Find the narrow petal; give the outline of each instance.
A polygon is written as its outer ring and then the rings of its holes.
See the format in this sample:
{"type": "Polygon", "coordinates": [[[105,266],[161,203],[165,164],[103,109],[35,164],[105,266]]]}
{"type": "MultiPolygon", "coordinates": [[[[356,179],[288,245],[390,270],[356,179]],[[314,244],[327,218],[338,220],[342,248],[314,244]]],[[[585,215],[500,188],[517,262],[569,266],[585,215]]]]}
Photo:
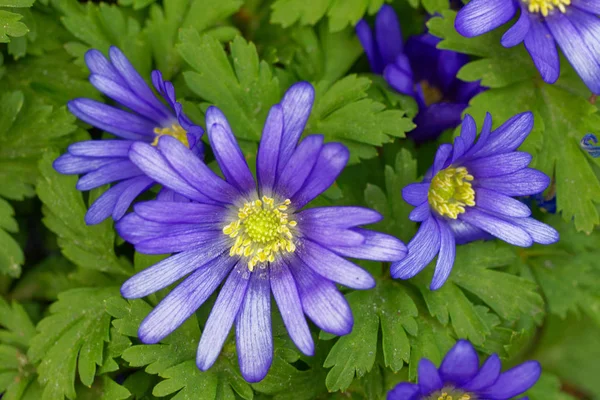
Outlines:
{"type": "Polygon", "coordinates": [[[197,190],[214,201],[230,204],[241,196],[239,191],[233,186],[218,176],[205,164],[184,145],[180,141],[173,137],[164,135],[160,138],[158,146],[161,152],[175,171],[197,190]]]}
{"type": "Polygon", "coordinates": [[[462,121],[461,132],[459,137],[455,139],[454,145],[454,149],[451,163],[455,163],[458,159],[464,155],[467,150],[471,147],[476,137],[477,133],[477,127],[475,122],[473,118],[467,113],[462,121]]]}
{"type": "Polygon", "coordinates": [[[552,227],[548,225],[531,218],[512,218],[502,217],[513,224],[522,228],[532,237],[534,242],[547,245],[548,244],[556,243],[559,239],[559,233],[552,227]]]}
{"type": "Polygon", "coordinates": [[[527,167],[533,158],[529,153],[521,152],[510,152],[508,153],[498,154],[483,158],[478,158],[472,161],[463,164],[476,179],[493,177],[510,174],[527,167]]]}
{"type": "Polygon", "coordinates": [[[271,289],[283,320],[290,337],[302,353],[310,356],[314,355],[314,342],[309,328],[303,313],[301,299],[294,279],[287,265],[282,260],[276,264],[271,264],[271,289]]]}
{"type": "Polygon", "coordinates": [[[387,400],[417,400],[420,393],[417,385],[410,383],[406,382],[402,382],[397,385],[390,391],[388,392],[387,396],[387,400]]]}
{"type": "Polygon", "coordinates": [[[268,196],[272,196],[271,192],[275,184],[277,173],[277,168],[283,131],[283,112],[280,105],[275,105],[270,110],[264,126],[261,139],[258,150],[257,159],[257,176],[260,189],[268,196]]]}
{"type": "Polygon", "coordinates": [[[264,271],[257,271],[252,274],[248,288],[237,317],[236,324],[236,341],[240,370],[245,380],[250,383],[261,381],[266,375],[271,365],[273,357],[273,340],[271,326],[271,321],[269,273],[268,269],[264,271]]]}
{"type": "Polygon", "coordinates": [[[357,232],[351,229],[346,229],[329,226],[316,226],[306,225],[301,228],[303,236],[313,241],[321,244],[327,247],[332,246],[358,246],[365,242],[365,238],[357,232]]]}
{"type": "Polygon", "coordinates": [[[87,157],[124,157],[124,158],[128,157],[128,152],[131,145],[135,141],[123,140],[88,140],[71,144],[68,148],[68,152],[74,156],[87,157]]]}
{"type": "Polygon", "coordinates": [[[534,118],[532,112],[523,112],[512,117],[491,133],[491,134],[485,145],[478,151],[472,154],[472,158],[481,158],[515,151],[525,140],[533,128],[534,124],[534,118]]]}
{"type": "Polygon", "coordinates": [[[316,164],[312,171],[306,180],[303,187],[292,197],[292,204],[295,208],[300,209],[332,185],[347,163],[349,158],[349,152],[347,148],[341,144],[337,143],[328,143],[323,146],[316,164]]]}
{"type": "Polygon", "coordinates": [[[372,72],[378,74],[382,74],[383,68],[378,51],[377,45],[374,37],[370,27],[365,20],[360,20],[357,24],[355,28],[356,33],[359,40],[367,56],[372,72]]]}
{"type": "Polygon", "coordinates": [[[228,213],[227,209],[220,206],[197,203],[185,203],[169,201],[147,201],[135,205],[135,212],[143,218],[152,221],[166,223],[209,224],[222,223],[228,213]]]}
{"type": "Polygon", "coordinates": [[[533,240],[529,234],[523,229],[501,219],[479,210],[475,207],[471,207],[464,213],[459,215],[460,219],[475,226],[512,245],[523,247],[528,247],[533,244],[533,240]]]}
{"type": "Polygon", "coordinates": [[[376,41],[383,64],[386,65],[394,62],[398,54],[402,53],[403,49],[403,40],[399,22],[396,13],[392,7],[388,5],[383,5],[377,13],[375,23],[375,33],[376,41]]]}
{"type": "Polygon", "coordinates": [[[412,73],[409,73],[401,69],[395,64],[390,64],[385,67],[383,73],[384,79],[391,87],[400,93],[410,96],[415,96],[413,78],[412,73]]]}
{"type": "Polygon", "coordinates": [[[405,201],[409,204],[414,206],[418,206],[422,204],[427,201],[427,197],[430,186],[430,183],[418,183],[410,184],[402,189],[402,196],[405,201]]]}
{"type": "Polygon", "coordinates": [[[519,18],[515,24],[504,33],[501,40],[501,44],[505,47],[512,47],[517,45],[521,43],[525,38],[530,28],[530,18],[525,8],[521,8],[521,13],[519,18]]]}
{"type": "Polygon", "coordinates": [[[220,229],[208,230],[199,226],[185,230],[177,231],[174,230],[161,236],[144,240],[135,244],[136,251],[146,254],[166,254],[188,250],[191,246],[201,246],[210,245],[216,242],[220,242],[219,247],[222,247],[227,238],[220,229]]]}
{"type": "Polygon", "coordinates": [[[599,15],[600,15],[600,3],[596,0],[574,0],[573,2],[572,0],[572,5],[582,10],[592,14],[599,15]]]}
{"type": "Polygon", "coordinates": [[[447,167],[448,161],[453,149],[452,145],[448,144],[442,144],[437,150],[432,168],[432,175],[434,176],[441,170],[447,167]]]}
{"type": "Polygon", "coordinates": [[[106,57],[102,53],[102,52],[96,49],[90,49],[85,53],[84,58],[86,64],[91,73],[100,75],[105,76],[114,81],[118,82],[123,85],[126,85],[125,81],[106,57]]]}
{"type": "Polygon", "coordinates": [[[525,392],[535,384],[541,375],[541,365],[536,361],[528,361],[503,373],[499,377],[493,385],[477,393],[480,397],[492,400],[502,400],[509,399],[525,392]]]}
{"type": "Polygon", "coordinates": [[[296,220],[299,224],[321,226],[334,226],[338,228],[347,228],[379,222],[383,218],[381,214],[376,211],[367,208],[347,206],[334,206],[330,207],[318,207],[306,209],[295,214],[296,220]]]}
{"type": "Polygon", "coordinates": [[[478,188],[484,188],[496,191],[508,196],[521,196],[532,195],[540,193],[546,189],[550,183],[550,178],[543,173],[535,169],[525,168],[514,173],[498,177],[477,179],[475,182],[476,192],[478,188]]]}
{"type": "Polygon", "coordinates": [[[489,32],[506,23],[513,17],[516,11],[514,3],[509,0],[473,0],[463,7],[458,13],[455,22],[455,29],[462,35],[466,37],[474,37],[489,32]]]}
{"type": "Polygon", "coordinates": [[[560,62],[555,40],[548,30],[545,24],[541,21],[537,15],[530,15],[530,28],[524,39],[524,44],[541,76],[546,83],[555,83],[560,74],[560,62]]]}
{"type": "Polygon", "coordinates": [[[440,234],[440,249],[435,270],[430,287],[431,290],[437,290],[443,286],[449,276],[454,264],[456,248],[454,236],[447,224],[443,220],[438,220],[438,226],[440,234]]]}
{"type": "Polygon", "coordinates": [[[283,110],[284,128],[284,132],[281,141],[281,145],[279,153],[278,166],[277,170],[281,171],[291,156],[304,129],[310,115],[315,95],[314,87],[309,82],[300,82],[291,86],[286,92],[280,104],[283,110]]]}
{"type": "Polygon", "coordinates": [[[426,267],[433,258],[438,254],[440,247],[440,234],[438,224],[433,217],[422,223],[417,233],[408,244],[408,255],[401,260],[392,264],[390,269],[392,277],[398,279],[408,279],[413,277],[426,267]]]}
{"type": "Polygon", "coordinates": [[[474,377],[468,382],[461,386],[466,390],[474,392],[480,391],[494,384],[494,383],[499,377],[501,370],[501,361],[497,354],[492,354],[485,362],[474,377]]]}
{"type": "Polygon", "coordinates": [[[250,193],[254,191],[256,186],[252,174],[224,115],[218,108],[211,106],[206,110],[206,121],[209,141],[222,172],[228,182],[234,185],[243,193],[250,193]]]}
{"type": "Polygon", "coordinates": [[[410,137],[419,142],[437,139],[443,131],[454,128],[460,124],[461,120],[461,116],[467,105],[462,103],[441,102],[432,104],[421,110],[414,119],[414,123],[418,126],[414,130],[409,133],[410,137]]]}
{"type": "Polygon", "coordinates": [[[292,154],[288,162],[278,176],[275,192],[279,194],[282,198],[292,198],[302,187],[311,172],[317,161],[323,145],[323,135],[310,135],[303,140],[297,147],[292,154]]]}
{"type": "Polygon", "coordinates": [[[309,267],[314,271],[323,277],[329,280],[354,289],[369,289],[375,287],[375,281],[371,275],[366,271],[352,262],[346,260],[316,243],[309,240],[303,240],[301,244],[297,247],[295,254],[309,267]]]}
{"type": "Polygon", "coordinates": [[[522,202],[494,191],[489,189],[477,188],[475,196],[475,202],[478,207],[486,210],[493,214],[498,214],[513,217],[520,217],[518,218],[529,217],[531,214],[531,210],[522,202]]]}
{"type": "Polygon", "coordinates": [[[196,249],[185,251],[169,257],[129,278],[121,287],[121,293],[123,297],[130,299],[141,298],[164,288],[168,286],[192,272],[202,267],[206,267],[206,269],[223,268],[231,268],[233,264],[228,266],[227,262],[234,263],[235,259],[229,256],[228,252],[225,253],[226,248],[222,247],[209,246],[208,248],[196,249]]]}
{"type": "Polygon", "coordinates": [[[417,222],[422,222],[429,218],[431,215],[429,202],[425,202],[413,209],[409,215],[409,219],[412,221],[417,222]]]}
{"type": "Polygon", "coordinates": [[[352,331],[353,323],[353,319],[351,310],[345,298],[338,290],[334,284],[314,272],[299,259],[295,257],[288,262],[298,287],[303,309],[305,313],[318,327],[327,332],[340,336],[348,334],[352,331]]]}
{"type": "Polygon", "coordinates": [[[219,355],[230,330],[237,316],[238,312],[245,297],[250,278],[246,263],[242,261],[238,263],[229,276],[226,282],[222,288],[211,311],[200,339],[196,360],[196,364],[201,371],[205,371],[213,365],[219,355]]]}
{"type": "Polygon", "coordinates": [[[398,239],[390,235],[359,228],[354,229],[363,236],[365,240],[361,245],[355,246],[326,246],[331,250],[344,257],[380,261],[398,261],[405,257],[408,251],[405,245],[398,239]]]}
{"type": "Polygon", "coordinates": [[[90,207],[86,213],[85,218],[86,225],[94,225],[100,223],[112,215],[116,204],[121,194],[130,186],[130,181],[134,181],[138,179],[149,179],[144,177],[139,177],[126,180],[118,183],[110,188],[99,197],[90,207]]]}
{"type": "Polygon", "coordinates": [[[53,162],[53,168],[58,172],[66,175],[87,173],[107,165],[124,160],[123,158],[96,158],[75,156],[69,153],[65,153],[53,162]]]}
{"type": "MultiPolygon", "coordinates": [[[[200,267],[167,295],[142,322],[138,331],[138,336],[143,343],[150,344],[158,343],[177,328],[199,308],[212,294],[229,272],[236,260],[227,254],[200,267]]],[[[161,272],[166,272],[163,267],[161,272]]]]}
{"type": "MultiPolygon", "coordinates": [[[[122,184],[127,185],[117,198],[112,212],[112,216],[115,221],[121,219],[129,209],[133,201],[143,192],[151,188],[154,184],[153,180],[145,176],[139,176],[137,177],[120,182],[118,185],[122,184]]],[[[88,215],[92,208],[91,206],[86,215],[86,223],[88,223],[88,215]]]]}
{"type": "Polygon", "coordinates": [[[460,387],[465,383],[471,380],[478,373],[479,367],[479,358],[477,353],[471,343],[465,340],[459,340],[446,355],[441,363],[439,371],[445,383],[453,383],[460,387]]]}
{"type": "Polygon", "coordinates": [[[494,237],[488,233],[470,224],[460,220],[459,218],[455,220],[450,220],[446,222],[453,233],[455,238],[455,242],[457,245],[469,243],[473,241],[480,240],[493,239],[494,237]]]}
{"type": "Polygon", "coordinates": [[[443,383],[439,374],[435,366],[430,360],[424,358],[419,361],[418,368],[418,382],[422,396],[426,396],[430,394],[435,391],[439,390],[443,387],[443,383]]]}
{"type": "Polygon", "coordinates": [[[476,143],[475,143],[468,149],[462,159],[472,159],[474,154],[478,152],[487,145],[487,143],[491,134],[492,124],[492,117],[490,113],[486,111],[486,114],[479,137],[476,143]]]}
{"type": "Polygon", "coordinates": [[[108,164],[88,173],[79,179],[76,188],[81,191],[90,190],[108,183],[143,175],[142,171],[130,161],[126,159],[122,159],[122,160],[108,164]]]}

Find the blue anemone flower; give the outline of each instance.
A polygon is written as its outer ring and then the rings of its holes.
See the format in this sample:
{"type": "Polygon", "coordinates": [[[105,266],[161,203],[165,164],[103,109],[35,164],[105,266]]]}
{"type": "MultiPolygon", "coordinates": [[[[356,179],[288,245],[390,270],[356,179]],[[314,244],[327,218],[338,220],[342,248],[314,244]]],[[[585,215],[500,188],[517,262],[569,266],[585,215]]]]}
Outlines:
{"type": "Polygon", "coordinates": [[[152,81],[155,88],[167,104],[163,104],[121,51],[113,46],[109,50],[110,62],[100,51],[93,49],[88,51],[84,58],[91,73],[89,80],[100,91],[123,107],[119,108],[86,98],[79,98],[68,102],[68,109],[80,119],[98,128],[117,136],[117,139],[91,140],[71,144],[65,154],[55,160],[54,169],[63,174],[83,174],[76,185],[79,190],[90,190],[109,183],[119,182],[108,190],[93,203],[86,214],[85,221],[89,224],[97,224],[112,215],[113,219],[118,220],[123,216],[137,196],[154,185],[155,181],[146,175],[128,159],[129,147],[135,142],[157,143],[158,138],[165,135],[175,137],[197,154],[203,154],[203,146],[200,138],[203,133],[202,128],[196,125],[183,113],[181,104],[176,101],[174,88],[171,82],[163,80],[162,75],[158,70],[152,71],[152,81]]]}
{"type": "Polygon", "coordinates": [[[397,238],[359,227],[380,221],[381,215],[373,210],[357,207],[305,207],[330,186],[345,167],[349,157],[346,147],[338,143],[324,143],[323,135],[311,135],[298,142],[310,114],[314,98],[314,88],[304,81],[294,85],[287,91],[281,102],[270,109],[264,128],[256,160],[256,182],[237,143],[226,118],[215,106],[206,111],[208,138],[224,177],[220,178],[181,142],[170,136],[160,137],[157,147],[138,142],[131,145],[130,156],[132,162],[151,178],[192,201],[169,201],[162,199],[135,204],[133,213],[117,222],[117,230],[124,239],[134,244],[138,252],[153,254],[178,253],[128,279],[120,290],[125,298],[139,298],[162,289],[182,278],[187,277],[165,297],[140,325],[138,334],[143,343],[156,343],[171,333],[198,309],[225,280],[202,333],[197,354],[197,365],[202,371],[210,368],[216,360],[235,321],[240,370],[249,383],[262,380],[270,367],[273,355],[270,296],[272,292],[290,337],[304,354],[313,355],[314,344],[304,313],[322,330],[338,335],[348,334],[352,330],[353,318],[349,305],[336,287],[336,283],[355,289],[374,288],[375,282],[371,275],[344,257],[384,261],[398,260],[406,255],[406,247],[397,238]]]}
{"type": "Polygon", "coordinates": [[[477,82],[465,82],[460,80],[456,76],[461,67],[469,61],[468,56],[451,51],[437,49],[437,44],[442,40],[427,33],[409,38],[404,46],[397,15],[391,6],[384,4],[376,15],[374,34],[365,19],[356,24],[356,33],[367,55],[372,71],[383,76],[390,86],[400,93],[413,97],[417,102],[419,111],[413,122],[418,126],[408,135],[416,141],[435,139],[445,130],[460,125],[461,115],[472,97],[485,89],[477,82]]]}
{"type": "Polygon", "coordinates": [[[560,75],[560,63],[556,44],[558,44],[566,57],[579,75],[592,92],[600,95],[600,31],[600,0],[473,0],[459,11],[454,25],[460,34],[467,37],[474,37],[490,31],[510,21],[520,9],[520,15],[517,21],[502,37],[501,44],[505,47],[513,47],[523,42],[545,82],[554,83],[560,75]]]}
{"type": "Polygon", "coordinates": [[[479,357],[471,343],[465,340],[459,340],[446,355],[438,369],[429,359],[421,359],[418,366],[418,384],[404,382],[400,383],[386,395],[388,400],[476,400],[508,400],[525,392],[535,384],[541,375],[541,365],[536,361],[527,361],[501,374],[502,363],[496,353],[492,355],[479,368],[479,357]]]}
{"type": "Polygon", "coordinates": [[[432,290],[439,289],[447,279],[452,269],[455,257],[455,245],[482,239],[498,238],[516,246],[529,247],[534,243],[549,244],[556,242],[560,236],[553,228],[530,217],[532,211],[524,204],[512,197],[540,194],[549,184],[550,180],[544,173],[527,167],[532,159],[531,154],[516,151],[533,128],[533,113],[527,112],[513,117],[492,132],[492,117],[487,114],[478,140],[476,142],[477,128],[473,119],[468,114],[464,119],[460,135],[454,141],[454,145],[443,144],[438,148],[433,165],[426,174],[422,182],[408,185],[401,192],[406,202],[416,207],[408,217],[413,221],[422,223],[418,231],[408,245],[408,256],[391,265],[391,274],[393,278],[407,279],[417,275],[439,253],[431,286],[432,290]]]}
{"type": "Polygon", "coordinates": [[[596,158],[600,157],[600,145],[598,145],[598,140],[594,134],[588,133],[582,139],[580,143],[581,147],[589,154],[593,157],[596,158]]]}

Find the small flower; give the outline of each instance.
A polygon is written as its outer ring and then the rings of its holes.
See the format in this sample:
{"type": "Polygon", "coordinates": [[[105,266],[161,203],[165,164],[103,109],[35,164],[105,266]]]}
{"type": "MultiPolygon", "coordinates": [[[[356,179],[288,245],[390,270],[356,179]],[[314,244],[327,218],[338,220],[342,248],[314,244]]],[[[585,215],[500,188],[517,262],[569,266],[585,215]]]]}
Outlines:
{"type": "Polygon", "coordinates": [[[496,353],[492,355],[479,368],[479,357],[472,345],[467,340],[459,340],[446,355],[438,369],[430,360],[424,358],[420,360],[418,367],[418,384],[402,382],[389,392],[387,396],[387,400],[482,400],[486,399],[495,400],[508,400],[525,392],[535,384],[541,375],[541,365],[536,361],[527,361],[501,374],[502,363],[496,353]]]}
{"type": "Polygon", "coordinates": [[[365,19],[358,22],[356,32],[366,53],[373,72],[382,75],[391,87],[400,93],[413,97],[418,104],[419,112],[414,121],[417,126],[409,135],[415,140],[420,141],[437,138],[444,130],[458,126],[461,121],[461,115],[472,97],[484,89],[476,82],[463,82],[456,77],[459,69],[469,61],[468,56],[451,51],[437,49],[437,45],[441,40],[427,33],[409,38],[404,47],[398,17],[391,6],[383,5],[376,16],[374,34],[365,19]]]}
{"type": "Polygon", "coordinates": [[[182,110],[182,106],[176,100],[173,85],[168,81],[163,81],[162,74],[156,70],[152,72],[153,85],[167,103],[163,104],[150,88],[121,51],[115,47],[109,49],[110,61],[99,51],[94,49],[88,51],[85,56],[86,63],[91,73],[90,82],[100,91],[123,107],[119,108],[107,105],[91,99],[79,98],[68,102],[68,109],[80,119],[118,137],[114,139],[91,140],[74,143],[68,147],[67,153],[55,160],[54,167],[58,172],[65,174],[83,174],[76,185],[79,190],[89,190],[109,183],[118,182],[95,201],[86,214],[85,219],[87,224],[97,224],[112,215],[113,219],[118,220],[124,215],[136,197],[154,185],[155,181],[146,175],[128,159],[129,146],[137,142],[146,142],[156,145],[159,137],[166,136],[174,137],[197,154],[201,154],[203,148],[200,138],[203,133],[203,129],[192,123],[182,110]]]}
{"type": "Polygon", "coordinates": [[[375,282],[370,274],[344,257],[388,261],[400,259],[406,254],[406,247],[394,237],[358,227],[379,221],[381,217],[376,211],[358,207],[305,207],[332,184],[347,163],[350,152],[340,143],[324,143],[322,135],[309,135],[298,144],[313,103],[314,89],[309,83],[297,83],[289,89],[280,103],[272,107],[266,121],[257,156],[257,185],[225,117],[215,106],[206,111],[208,137],[224,177],[220,178],[180,142],[169,136],[160,137],[158,147],[135,142],[130,149],[131,160],[151,178],[193,201],[183,202],[158,200],[136,204],[135,211],[118,222],[117,229],[124,239],[134,244],[138,252],[154,254],[178,253],[130,278],[120,289],[125,298],[139,298],[162,289],[188,275],[142,322],[138,334],[143,343],[156,343],[171,333],[198,309],[218,287],[225,280],[203,331],[197,352],[197,365],[202,371],[210,368],[217,358],[235,321],[240,371],[248,382],[255,382],[263,379],[271,365],[273,348],[271,328],[271,291],[291,338],[304,354],[313,355],[314,345],[304,313],[322,330],[338,335],[348,334],[352,330],[353,317],[345,297],[336,289],[336,283],[356,289],[374,288],[375,282]]]}
{"type": "Polygon", "coordinates": [[[560,75],[560,63],[556,43],[590,90],[596,94],[600,94],[600,44],[597,39],[600,28],[600,2],[593,0],[471,0],[458,14],[454,25],[460,34],[467,37],[474,37],[490,31],[510,21],[520,9],[519,20],[502,36],[501,43],[504,47],[513,47],[523,42],[542,77],[547,83],[554,83],[560,75]]]}
{"type": "Polygon", "coordinates": [[[455,245],[482,239],[498,238],[516,246],[527,247],[534,243],[549,244],[558,241],[558,234],[552,227],[530,218],[531,212],[527,206],[513,197],[542,193],[551,180],[541,172],[527,167],[533,157],[527,153],[515,151],[526,138],[533,127],[533,115],[529,112],[514,116],[492,132],[492,117],[487,113],[478,141],[475,142],[477,128],[473,119],[468,114],[463,122],[460,136],[455,139],[454,145],[442,144],[437,151],[433,165],[426,174],[422,183],[410,184],[402,190],[403,200],[416,207],[408,217],[413,221],[422,223],[417,233],[408,245],[408,254],[406,258],[392,264],[391,273],[394,278],[407,279],[417,275],[439,253],[431,286],[432,290],[439,289],[447,279],[452,269],[455,257],[455,245]]]}
{"type": "Polygon", "coordinates": [[[598,144],[598,140],[594,134],[588,133],[582,139],[580,143],[581,147],[589,154],[593,157],[596,158],[600,157],[600,147],[598,144]]]}

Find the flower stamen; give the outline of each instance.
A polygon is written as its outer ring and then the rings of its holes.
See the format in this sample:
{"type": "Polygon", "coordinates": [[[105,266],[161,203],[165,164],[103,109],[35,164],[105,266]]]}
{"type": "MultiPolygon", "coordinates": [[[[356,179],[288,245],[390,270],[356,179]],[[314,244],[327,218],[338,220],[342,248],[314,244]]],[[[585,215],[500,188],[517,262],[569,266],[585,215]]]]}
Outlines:
{"type": "Polygon", "coordinates": [[[291,229],[297,225],[296,221],[290,220],[286,211],[291,203],[289,199],[277,204],[273,198],[263,196],[261,200],[246,203],[238,211],[238,219],[223,228],[223,233],[236,240],[230,251],[230,256],[240,256],[248,258],[248,268],[251,272],[259,262],[275,262],[275,254],[279,252],[293,253],[296,247],[293,241],[294,236],[291,229]]]}
{"type": "Polygon", "coordinates": [[[458,215],[465,212],[465,206],[475,206],[475,192],[470,182],[475,178],[470,175],[465,167],[460,167],[456,168],[447,168],[438,172],[432,180],[430,186],[428,193],[428,201],[431,207],[441,215],[452,219],[456,219],[458,215]]]}
{"type": "Polygon", "coordinates": [[[157,146],[160,137],[166,135],[171,136],[178,140],[182,143],[189,148],[189,144],[187,136],[187,131],[181,127],[178,123],[174,123],[169,127],[164,127],[162,128],[156,127],[153,131],[156,135],[152,144],[153,146],[157,146]]]}
{"type": "Polygon", "coordinates": [[[566,6],[571,5],[571,0],[523,0],[528,4],[528,8],[529,12],[540,12],[545,18],[552,11],[557,7],[562,13],[566,13],[566,6]]]}

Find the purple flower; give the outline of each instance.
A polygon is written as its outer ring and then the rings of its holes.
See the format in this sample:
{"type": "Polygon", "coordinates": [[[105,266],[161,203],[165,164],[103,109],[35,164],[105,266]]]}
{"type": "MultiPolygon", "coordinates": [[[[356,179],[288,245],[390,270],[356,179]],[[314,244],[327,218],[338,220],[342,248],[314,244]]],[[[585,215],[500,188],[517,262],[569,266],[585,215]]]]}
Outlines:
{"type": "Polygon", "coordinates": [[[580,143],[581,147],[589,154],[593,157],[596,158],[600,157],[600,147],[598,144],[598,140],[594,134],[588,133],[582,139],[580,143]]]}
{"type": "Polygon", "coordinates": [[[313,104],[314,90],[309,83],[297,83],[289,89],[280,103],[272,107],[265,123],[256,161],[257,185],[225,117],[215,106],[206,111],[208,138],[224,177],[220,178],[178,140],[168,136],[159,138],[158,148],[142,143],[133,143],[130,152],[131,161],[150,177],[170,189],[192,200],[188,202],[156,200],[135,205],[135,211],[117,223],[117,231],[140,252],[154,254],[177,253],[129,279],[120,290],[125,298],[139,298],[159,290],[187,276],[142,322],[138,334],[143,343],[156,343],[171,333],[200,307],[221,283],[225,281],[207,321],[198,347],[197,364],[202,371],[210,368],[217,358],[234,322],[241,373],[248,382],[255,382],[263,379],[271,365],[273,349],[270,295],[272,291],[290,337],[304,354],[313,355],[314,344],[304,313],[322,330],[338,335],[348,334],[352,330],[353,318],[348,304],[335,283],[356,289],[374,288],[375,282],[369,273],[344,257],[384,261],[398,260],[407,254],[405,246],[393,237],[358,227],[379,221],[381,217],[376,211],[358,207],[305,207],[332,184],[347,163],[350,152],[340,143],[325,143],[322,135],[310,135],[298,143],[313,104]]]}
{"type": "Polygon", "coordinates": [[[516,151],[533,128],[533,115],[529,112],[514,116],[492,132],[492,117],[487,113],[479,138],[475,143],[477,129],[474,120],[468,114],[464,119],[460,136],[456,138],[453,145],[443,144],[438,148],[433,165],[426,174],[422,182],[406,186],[402,191],[403,200],[416,207],[408,217],[413,221],[422,223],[417,233],[408,245],[408,254],[406,258],[392,264],[391,273],[394,278],[407,279],[417,275],[439,253],[431,286],[432,290],[439,289],[447,279],[452,269],[455,257],[455,245],[481,239],[496,237],[516,246],[527,247],[534,243],[549,244],[558,241],[558,234],[552,227],[530,218],[531,211],[527,206],[512,197],[532,195],[542,192],[550,183],[550,179],[541,172],[527,167],[532,158],[530,154],[516,151]]]}
{"type": "Polygon", "coordinates": [[[403,382],[390,391],[387,396],[387,400],[427,400],[431,399],[440,400],[508,400],[525,392],[535,384],[541,375],[541,365],[536,361],[527,361],[501,374],[501,361],[496,354],[491,355],[479,368],[479,357],[472,345],[467,340],[459,340],[451,350],[447,353],[438,370],[430,360],[424,358],[420,360],[418,368],[418,384],[403,382]]]}
{"type": "Polygon", "coordinates": [[[520,15],[517,21],[502,37],[501,44],[505,47],[512,47],[524,42],[525,46],[545,82],[553,83],[558,79],[560,72],[560,64],[556,44],[560,46],[565,56],[592,92],[600,94],[600,20],[597,15],[600,14],[600,1],[596,0],[473,0],[458,12],[454,26],[460,34],[467,37],[474,37],[490,31],[504,24],[513,18],[520,9],[520,15]]]}
{"type": "Polygon", "coordinates": [[[420,110],[414,121],[417,127],[408,135],[418,141],[435,139],[445,130],[460,125],[461,115],[471,98],[484,89],[476,82],[463,82],[456,77],[458,70],[470,60],[467,55],[436,48],[441,40],[427,33],[409,38],[404,47],[398,17],[391,6],[383,5],[376,16],[374,34],[365,20],[360,20],[356,27],[357,34],[367,55],[372,71],[383,76],[390,86],[400,93],[414,97],[420,110]]]}
{"type": "Polygon", "coordinates": [[[54,161],[54,169],[63,174],[83,174],[76,185],[79,190],[90,190],[109,183],[118,182],[95,201],[86,213],[85,220],[87,224],[97,224],[112,215],[113,219],[118,220],[124,215],[136,197],[156,183],[128,159],[129,147],[135,142],[157,143],[158,138],[164,135],[174,137],[198,154],[202,154],[203,148],[200,138],[203,133],[202,128],[196,125],[183,113],[181,104],[176,101],[173,85],[168,81],[163,81],[162,74],[156,70],[152,72],[152,81],[155,88],[167,103],[163,104],[150,88],[121,51],[115,47],[109,49],[110,61],[99,51],[94,49],[88,51],[85,56],[86,63],[91,73],[89,80],[96,88],[119,104],[122,108],[113,107],[91,99],[79,98],[68,102],[68,109],[80,119],[98,128],[117,136],[116,139],[82,141],[69,146],[66,153],[54,161]]]}

